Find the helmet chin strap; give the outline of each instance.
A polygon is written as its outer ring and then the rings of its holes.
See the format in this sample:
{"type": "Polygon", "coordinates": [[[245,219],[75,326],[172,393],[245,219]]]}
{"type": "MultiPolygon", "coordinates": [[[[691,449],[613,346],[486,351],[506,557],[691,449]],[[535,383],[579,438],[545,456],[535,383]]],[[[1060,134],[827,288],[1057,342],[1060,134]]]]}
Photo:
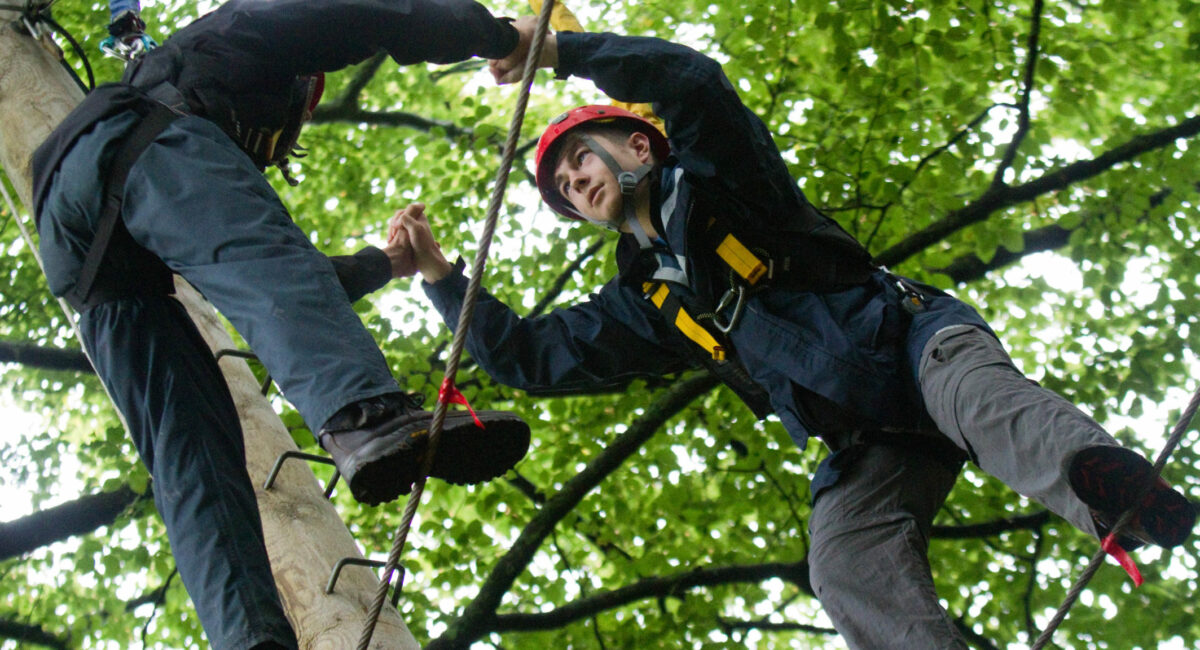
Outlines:
{"type": "Polygon", "coordinates": [[[637,187],[653,169],[653,164],[645,163],[633,171],[624,170],[607,150],[589,135],[585,134],[580,137],[593,154],[597,155],[615,177],[621,192],[622,200],[622,214],[619,221],[613,222],[598,221],[585,217],[587,221],[610,230],[619,231],[622,224],[627,224],[642,250],[652,248],[652,243],[636,214],[636,204],[634,197],[637,187]]]}

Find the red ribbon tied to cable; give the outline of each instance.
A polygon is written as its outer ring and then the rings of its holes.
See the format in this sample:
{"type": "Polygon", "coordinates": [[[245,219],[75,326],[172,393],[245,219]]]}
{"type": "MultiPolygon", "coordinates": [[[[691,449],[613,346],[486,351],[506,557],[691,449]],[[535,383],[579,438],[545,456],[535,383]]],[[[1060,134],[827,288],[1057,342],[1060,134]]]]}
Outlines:
{"type": "Polygon", "coordinates": [[[1102,541],[1102,547],[1104,551],[1114,558],[1127,573],[1133,581],[1136,587],[1140,587],[1143,583],[1143,578],[1136,564],[1125,549],[1118,544],[1113,534],[1109,534],[1102,541]]]}
{"type": "Polygon", "coordinates": [[[485,429],[484,425],[478,417],[466,398],[455,385],[451,377],[445,377],[439,390],[438,397],[438,401],[442,403],[452,404],[459,404],[465,406],[473,418],[477,426],[481,429],[485,429]]]}

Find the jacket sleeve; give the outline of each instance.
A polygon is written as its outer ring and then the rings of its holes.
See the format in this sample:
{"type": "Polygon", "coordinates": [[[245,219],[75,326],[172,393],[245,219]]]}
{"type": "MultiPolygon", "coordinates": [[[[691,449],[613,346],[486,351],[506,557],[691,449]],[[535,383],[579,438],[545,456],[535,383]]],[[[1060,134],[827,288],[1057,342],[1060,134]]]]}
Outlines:
{"type": "Polygon", "coordinates": [[[190,56],[203,56],[234,77],[224,80],[229,87],[239,87],[238,81],[260,84],[262,79],[332,71],[366,60],[382,48],[400,64],[457,62],[475,56],[498,58],[507,55],[517,43],[517,32],[507,21],[494,17],[486,8],[472,0],[232,0],[177,33],[179,47],[190,56]]]}
{"type": "Polygon", "coordinates": [[[386,254],[379,248],[368,246],[353,255],[337,256],[329,257],[340,282],[345,290],[351,303],[385,286],[391,279],[391,264],[386,254]]]}
{"type": "Polygon", "coordinates": [[[793,210],[803,199],[764,123],[743,104],[718,62],[690,48],[656,38],[623,36],[604,33],[558,33],[559,75],[574,75],[590,79],[607,95],[620,102],[651,103],[656,114],[663,119],[673,155],[687,171],[729,189],[743,201],[771,215],[778,210],[793,210]]]}
{"type": "MultiPolygon", "coordinates": [[[[469,353],[494,380],[507,385],[539,394],[556,394],[590,392],[621,387],[638,377],[655,377],[688,369],[688,363],[666,343],[665,322],[637,296],[613,280],[583,302],[533,318],[523,318],[486,291],[481,291],[466,340],[469,353]]],[[[434,284],[422,283],[425,291],[449,328],[456,328],[468,282],[462,274],[461,260],[455,272],[434,284]]]]}

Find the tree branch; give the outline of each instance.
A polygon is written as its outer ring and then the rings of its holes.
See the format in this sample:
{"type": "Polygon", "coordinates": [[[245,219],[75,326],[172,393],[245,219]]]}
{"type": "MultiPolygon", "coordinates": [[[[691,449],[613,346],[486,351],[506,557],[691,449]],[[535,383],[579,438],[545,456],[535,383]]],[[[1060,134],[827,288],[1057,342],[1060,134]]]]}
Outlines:
{"type": "Polygon", "coordinates": [[[1040,26],[1043,8],[1043,0],[1034,0],[1033,3],[1029,37],[1027,41],[1027,54],[1022,91],[1019,105],[1017,130],[1007,147],[1004,155],[998,166],[992,182],[993,186],[1004,185],[1003,177],[1006,171],[1011,168],[1021,144],[1027,135],[1030,127],[1030,103],[1033,90],[1036,66],[1039,55],[1039,46],[1040,26]]]}
{"type": "Polygon", "coordinates": [[[1049,521],[1050,513],[1046,509],[1030,514],[998,519],[993,521],[978,524],[958,526],[942,526],[936,525],[931,528],[931,537],[939,539],[965,539],[997,536],[1002,533],[1020,530],[1039,530],[1049,521]]]}
{"type": "Polygon", "coordinates": [[[562,490],[553,496],[527,525],[507,553],[500,560],[481,586],[478,594],[443,635],[426,646],[427,650],[450,648],[465,648],[493,629],[497,608],[519,574],[525,571],[537,550],[556,525],[594,488],[632,455],[669,420],[696,398],[710,391],[719,384],[719,379],[708,373],[701,373],[679,382],[656,397],[643,414],[620,435],[581,472],[565,483],[562,490]]]}
{"type": "Polygon", "coordinates": [[[986,273],[1006,266],[1027,256],[1040,252],[1056,250],[1066,245],[1073,231],[1056,225],[1052,225],[1022,234],[1024,246],[1020,252],[1013,252],[1003,247],[998,248],[990,261],[985,262],[974,254],[965,255],[956,259],[950,264],[936,271],[949,276],[955,284],[961,284],[982,278],[986,273]]]}
{"type": "Polygon", "coordinates": [[[1175,140],[1191,138],[1200,133],[1200,115],[1183,121],[1177,125],[1134,137],[1092,159],[1078,161],[1059,168],[1021,185],[992,186],[973,202],[949,214],[941,220],[905,238],[876,257],[877,262],[886,266],[896,266],[930,246],[942,241],[957,231],[985,220],[993,213],[1049,193],[1065,189],[1073,184],[1096,176],[1140,155],[1172,144],[1175,140]]]}
{"type": "Polygon", "coordinates": [[[835,636],[839,634],[835,629],[821,627],[798,623],[776,623],[765,620],[743,621],[722,618],[718,620],[718,625],[727,632],[733,630],[749,630],[753,629],[765,631],[778,632],[796,631],[831,636],[835,636]]]}
{"type": "Polygon", "coordinates": [[[607,238],[602,236],[597,238],[585,250],[572,261],[563,272],[558,275],[555,280],[526,317],[531,318],[541,314],[556,299],[571,276],[582,267],[583,263],[594,256],[607,242],[607,238]]]}
{"type": "Polygon", "coordinates": [[[505,614],[496,616],[491,631],[500,632],[541,630],[558,628],[581,619],[643,599],[679,596],[684,591],[696,588],[741,583],[756,583],[773,578],[780,578],[799,585],[808,583],[808,567],[806,561],[791,563],[769,563],[696,569],[679,575],[646,578],[621,588],[579,599],[548,612],[521,614],[505,614]]]}
{"type": "Polygon", "coordinates": [[[963,637],[974,645],[982,650],[1000,650],[990,640],[974,632],[962,617],[953,619],[954,626],[963,637]]]}
{"type": "Polygon", "coordinates": [[[1035,547],[1032,556],[1028,561],[1029,571],[1029,577],[1021,601],[1023,606],[1025,629],[1028,638],[1036,639],[1040,630],[1035,622],[1033,610],[1033,600],[1035,593],[1038,588],[1038,566],[1043,557],[1045,546],[1045,533],[1042,529],[1035,533],[1035,547]]]}
{"type": "Polygon", "coordinates": [[[114,491],[86,495],[75,500],[8,522],[0,523],[0,560],[18,556],[49,544],[67,539],[72,536],[89,533],[101,526],[110,525],[129,506],[142,497],[126,485],[114,491]]]}
{"type": "Polygon", "coordinates": [[[335,104],[329,105],[321,104],[314,110],[311,122],[315,124],[339,122],[353,124],[367,124],[377,126],[405,127],[424,132],[430,132],[437,128],[443,129],[448,137],[452,138],[465,135],[473,137],[474,131],[445,120],[437,120],[402,111],[370,111],[360,108],[357,104],[343,105],[335,104]]]}
{"type": "MultiPolygon", "coordinates": [[[[1009,265],[1027,256],[1040,252],[1055,250],[1066,246],[1072,233],[1086,226],[1094,220],[1103,219],[1103,215],[1091,214],[1081,218],[1078,226],[1069,229],[1056,225],[1052,225],[1024,233],[1022,249],[1018,252],[1010,251],[1006,248],[1000,246],[993,257],[988,263],[973,254],[964,255],[956,259],[950,264],[935,271],[948,275],[957,284],[973,281],[981,278],[987,273],[1009,265]]],[[[1171,188],[1165,188],[1150,196],[1148,203],[1148,210],[1139,217],[1139,221],[1144,221],[1149,218],[1149,211],[1162,205],[1172,193],[1171,188]]],[[[1200,191],[1200,184],[1195,184],[1192,189],[1200,191]]]]}
{"type": "Polygon", "coordinates": [[[79,350],[46,347],[22,343],[0,341],[0,362],[11,362],[31,367],[49,370],[64,370],[94,373],[94,369],[84,353],[79,350]]]}
{"type": "Polygon", "coordinates": [[[58,650],[66,650],[70,647],[68,638],[56,636],[38,626],[11,620],[0,619],[0,637],[33,644],[58,650]]]}
{"type": "Polygon", "coordinates": [[[151,604],[156,608],[164,604],[166,600],[166,595],[170,587],[171,582],[178,575],[178,568],[174,568],[166,579],[160,586],[133,599],[125,603],[125,611],[131,612],[144,605],[151,604]]]}
{"type": "Polygon", "coordinates": [[[388,57],[386,51],[380,50],[370,59],[357,69],[354,76],[341,96],[333,102],[334,105],[344,107],[357,106],[362,92],[374,77],[388,57]]]}
{"type": "Polygon", "coordinates": [[[869,249],[876,235],[885,221],[888,210],[895,205],[916,180],[925,166],[959,142],[982,123],[994,108],[1001,107],[1015,108],[1015,105],[998,103],[988,106],[943,144],[932,150],[920,159],[913,170],[912,176],[899,187],[894,199],[881,207],[879,216],[870,234],[863,241],[863,245],[869,249]]]}

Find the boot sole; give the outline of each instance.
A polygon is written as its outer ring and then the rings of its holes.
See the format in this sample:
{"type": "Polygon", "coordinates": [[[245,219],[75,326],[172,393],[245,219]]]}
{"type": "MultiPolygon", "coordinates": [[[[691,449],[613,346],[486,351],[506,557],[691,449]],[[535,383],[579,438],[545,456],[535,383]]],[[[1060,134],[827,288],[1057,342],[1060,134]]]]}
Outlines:
{"type": "MultiPolygon", "coordinates": [[[[496,411],[476,412],[487,428],[480,430],[469,413],[453,412],[446,415],[430,475],[454,484],[463,485],[479,483],[501,476],[523,458],[529,446],[530,432],[527,423],[511,413],[496,411]]],[[[419,478],[423,456],[428,442],[428,422],[416,422],[404,426],[392,434],[377,438],[355,451],[344,463],[348,467],[340,468],[356,500],[367,505],[381,504],[410,493],[414,482],[419,478]]]]}
{"type": "Polygon", "coordinates": [[[523,458],[528,449],[530,438],[530,427],[520,418],[510,413],[499,411],[478,411],[477,415],[486,427],[479,429],[470,413],[462,412],[447,413],[431,469],[431,476],[456,485],[469,485],[493,479],[504,474],[523,458]]]}
{"type": "MultiPolygon", "coordinates": [[[[1068,471],[1068,479],[1077,496],[1090,508],[1109,517],[1109,523],[1114,523],[1119,516],[1136,505],[1135,500],[1148,481],[1153,469],[1151,463],[1134,452],[1120,447],[1105,447],[1086,448],[1075,455],[1068,471]]],[[[1196,517],[1195,507],[1183,495],[1160,482],[1156,482],[1144,499],[1133,521],[1134,526],[1143,529],[1154,544],[1166,548],[1178,546],[1187,539],[1195,525],[1196,517]]]]}

